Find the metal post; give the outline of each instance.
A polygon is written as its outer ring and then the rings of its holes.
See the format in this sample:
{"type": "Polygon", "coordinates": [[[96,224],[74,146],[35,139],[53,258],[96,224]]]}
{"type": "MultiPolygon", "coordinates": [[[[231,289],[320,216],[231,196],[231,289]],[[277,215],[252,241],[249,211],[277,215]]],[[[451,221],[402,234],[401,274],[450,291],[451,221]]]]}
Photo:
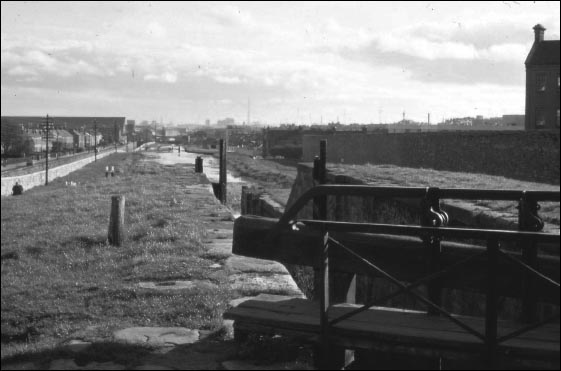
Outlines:
{"type": "Polygon", "coordinates": [[[328,311],[330,303],[329,292],[329,235],[326,231],[322,240],[322,252],[320,264],[320,276],[321,284],[319,301],[320,299],[320,322],[321,340],[319,358],[316,362],[320,369],[328,369],[333,368],[334,365],[330,365],[328,360],[330,359],[329,342],[329,326],[328,311]]]}
{"type": "Polygon", "coordinates": [[[487,278],[488,282],[487,286],[486,301],[485,333],[487,352],[487,358],[490,367],[494,367],[497,341],[497,318],[498,314],[497,303],[497,286],[499,245],[497,240],[492,239],[487,241],[487,278]]]}
{"type": "MultiPolygon", "coordinates": [[[[529,198],[524,191],[523,197],[519,201],[518,229],[521,231],[540,231],[543,227],[543,222],[537,213],[540,208],[537,202],[529,198]]],[[[537,301],[538,301],[535,278],[531,273],[526,271],[522,283],[522,321],[530,323],[537,321],[537,301]]],[[[524,241],[518,244],[522,254],[523,261],[529,266],[535,269],[537,266],[538,253],[536,243],[524,241]]]]}
{"type": "Polygon", "coordinates": [[[226,144],[224,139],[220,139],[220,149],[219,178],[220,200],[222,204],[226,204],[227,200],[227,179],[226,148],[225,146],[226,144]]]}
{"type": "Polygon", "coordinates": [[[116,121],[114,121],[114,140],[115,152],[117,152],[117,128],[116,121]]]}

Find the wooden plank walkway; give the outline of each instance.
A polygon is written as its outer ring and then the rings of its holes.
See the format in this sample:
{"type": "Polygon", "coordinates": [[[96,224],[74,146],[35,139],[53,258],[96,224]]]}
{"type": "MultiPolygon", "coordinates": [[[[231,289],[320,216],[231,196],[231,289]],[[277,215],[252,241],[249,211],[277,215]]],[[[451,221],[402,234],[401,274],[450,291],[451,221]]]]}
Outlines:
{"type": "MultiPolygon", "coordinates": [[[[445,318],[436,316],[429,316],[424,312],[378,307],[373,308],[341,322],[330,328],[330,339],[339,345],[349,348],[361,348],[387,350],[395,348],[413,355],[440,356],[454,358],[479,355],[484,352],[485,346],[482,341],[445,318]]],[[[318,303],[309,300],[273,295],[260,295],[254,300],[249,300],[225,313],[225,318],[239,321],[248,330],[252,330],[252,325],[259,329],[267,328],[274,332],[293,334],[297,333],[308,334],[313,340],[320,334],[319,311],[318,303]]],[[[547,361],[559,363],[560,345],[560,330],[559,323],[553,323],[536,329],[500,344],[498,348],[498,354],[506,355],[510,358],[547,361]]],[[[358,305],[341,304],[331,307],[328,318],[333,319],[358,307],[358,305]]],[[[458,316],[456,317],[482,333],[485,327],[484,318],[458,316]]],[[[521,327],[520,323],[498,321],[499,336],[509,333],[521,327]]]]}

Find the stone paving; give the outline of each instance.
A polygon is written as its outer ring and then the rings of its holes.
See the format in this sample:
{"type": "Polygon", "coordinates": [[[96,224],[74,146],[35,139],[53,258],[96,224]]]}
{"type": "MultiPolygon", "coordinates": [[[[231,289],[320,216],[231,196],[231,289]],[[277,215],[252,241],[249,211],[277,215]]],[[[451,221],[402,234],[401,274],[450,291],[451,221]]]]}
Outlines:
{"type": "MultiPolygon", "coordinates": [[[[231,370],[254,369],[307,369],[304,365],[293,363],[282,363],[265,365],[249,360],[236,360],[238,346],[232,339],[232,321],[224,321],[224,328],[230,340],[216,340],[211,338],[207,332],[179,327],[140,327],[126,328],[115,331],[113,341],[139,345],[148,345],[155,348],[150,354],[142,359],[134,370],[207,370],[226,369],[231,370]]],[[[283,265],[275,262],[232,255],[233,215],[225,207],[222,213],[211,212],[201,217],[201,223],[206,228],[208,239],[204,242],[207,249],[206,256],[222,262],[211,265],[209,269],[225,269],[229,276],[229,282],[231,290],[237,290],[246,296],[231,301],[229,305],[234,306],[263,293],[275,293],[283,292],[287,295],[302,297],[302,294],[283,265]]],[[[85,365],[77,365],[74,359],[57,359],[50,362],[48,368],[52,370],[121,370],[126,368],[121,364],[110,362],[92,362],[85,365]]],[[[137,284],[145,289],[168,290],[172,293],[176,290],[188,289],[200,285],[215,285],[205,281],[167,281],[165,282],[142,282],[137,284]]],[[[218,202],[214,197],[208,184],[192,184],[186,186],[190,199],[207,202],[215,207],[218,202]]],[[[92,344],[78,339],[73,339],[61,345],[67,350],[77,355],[87,350],[92,344]]],[[[42,369],[32,362],[23,362],[3,366],[2,369],[42,369]]]]}

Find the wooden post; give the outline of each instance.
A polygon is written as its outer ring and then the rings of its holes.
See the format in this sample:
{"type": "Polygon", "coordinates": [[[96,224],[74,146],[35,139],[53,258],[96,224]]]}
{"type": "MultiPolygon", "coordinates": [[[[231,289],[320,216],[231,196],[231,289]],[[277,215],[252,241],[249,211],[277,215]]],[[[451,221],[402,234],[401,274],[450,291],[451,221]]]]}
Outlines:
{"type": "Polygon", "coordinates": [[[124,225],[125,205],[125,196],[120,195],[116,195],[111,197],[111,209],[109,226],[108,233],[108,240],[111,245],[117,246],[121,246],[124,241],[125,237],[124,225]]]}
{"type": "Polygon", "coordinates": [[[219,174],[219,184],[220,200],[223,205],[227,202],[227,174],[226,170],[227,166],[226,159],[226,151],[225,140],[221,138],[220,143],[220,150],[219,155],[220,153],[219,174]]]}
{"type": "Polygon", "coordinates": [[[261,214],[260,204],[261,206],[260,199],[261,193],[255,190],[252,194],[251,201],[251,205],[250,207],[252,211],[252,214],[255,215],[262,216],[261,214]]]}
{"type": "Polygon", "coordinates": [[[248,186],[242,186],[241,195],[241,206],[240,204],[241,210],[241,215],[247,215],[247,200],[248,190],[248,186]]]}

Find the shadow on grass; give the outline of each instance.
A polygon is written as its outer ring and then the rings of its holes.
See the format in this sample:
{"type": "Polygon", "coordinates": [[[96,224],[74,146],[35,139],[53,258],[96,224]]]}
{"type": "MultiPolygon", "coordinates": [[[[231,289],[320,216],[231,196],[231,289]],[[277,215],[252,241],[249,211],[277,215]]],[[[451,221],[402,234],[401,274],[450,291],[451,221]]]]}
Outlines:
{"type": "Polygon", "coordinates": [[[74,363],[77,367],[99,368],[91,363],[113,363],[113,365],[103,365],[104,369],[130,369],[141,366],[163,367],[175,369],[221,369],[221,362],[229,359],[238,358],[239,348],[233,340],[225,339],[225,333],[223,329],[213,333],[201,333],[201,339],[192,344],[186,344],[174,346],[153,346],[133,344],[112,341],[102,342],[95,342],[85,349],[79,352],[72,352],[65,343],[48,350],[26,352],[2,360],[1,369],[20,368],[25,364],[25,369],[47,369],[61,364],[51,364],[56,360],[63,360],[74,363]]]}
{"type": "Polygon", "coordinates": [[[73,360],[77,366],[84,366],[93,362],[102,363],[111,362],[122,365],[128,368],[135,366],[154,349],[148,346],[122,343],[111,341],[106,342],[99,342],[93,343],[84,351],[77,353],[70,350],[66,344],[62,344],[54,348],[45,350],[25,352],[1,360],[1,369],[9,369],[17,363],[31,363],[34,365],[29,369],[48,369],[51,362],[59,359],[73,360]]]}

